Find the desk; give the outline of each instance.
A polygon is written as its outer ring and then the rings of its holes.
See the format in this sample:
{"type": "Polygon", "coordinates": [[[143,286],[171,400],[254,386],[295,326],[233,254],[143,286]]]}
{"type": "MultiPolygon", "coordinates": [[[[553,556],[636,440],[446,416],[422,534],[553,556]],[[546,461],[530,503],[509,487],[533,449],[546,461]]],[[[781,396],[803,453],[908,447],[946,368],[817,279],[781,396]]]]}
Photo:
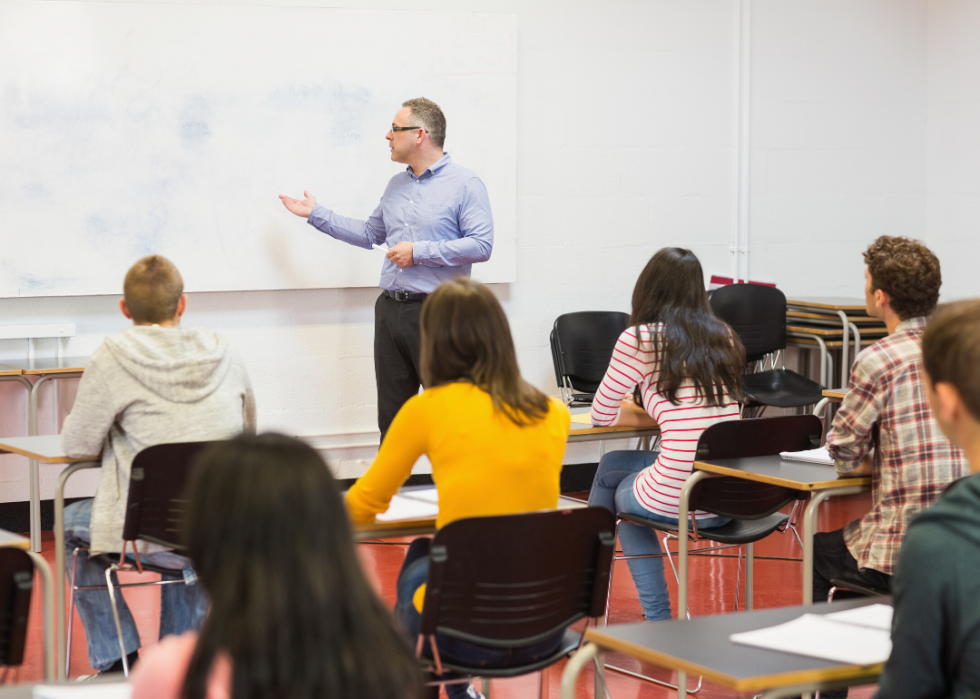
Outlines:
{"type": "Polygon", "coordinates": [[[42,585],[43,641],[44,672],[46,681],[53,681],[56,675],[55,654],[55,634],[53,614],[53,582],[50,568],[44,558],[31,550],[31,540],[0,528],[0,548],[15,548],[27,552],[36,570],[41,576],[42,585]]]}
{"type": "MultiPolygon", "coordinates": [[[[855,334],[855,357],[862,343],[858,325],[867,323],[874,319],[867,315],[866,305],[863,299],[840,297],[799,297],[795,299],[787,299],[788,310],[832,318],[836,316],[842,331],[843,338],[840,346],[842,354],[840,385],[846,386],[850,369],[850,365],[848,353],[849,331],[855,334]]],[[[817,335],[811,332],[807,334],[813,344],[819,344],[823,355],[826,356],[827,348],[832,347],[831,343],[826,343],[817,335]]],[[[821,373],[823,374],[823,364],[821,364],[821,373]]],[[[811,317],[808,322],[814,322],[811,317]]]]}
{"type": "MultiPolygon", "coordinates": [[[[56,357],[38,359],[32,358],[21,361],[8,360],[6,366],[19,373],[29,396],[28,433],[31,437],[37,435],[38,427],[38,398],[40,387],[45,381],[55,378],[75,378],[81,376],[88,357],[56,357]],[[28,376],[40,377],[32,384],[24,377],[28,376]]],[[[38,460],[31,458],[29,463],[30,473],[30,526],[32,550],[36,552],[41,550],[40,534],[41,530],[39,477],[38,460]]]]}
{"type": "MultiPolygon", "coordinates": [[[[772,456],[694,462],[692,475],[685,482],[680,492],[678,534],[678,572],[680,580],[678,588],[678,610],[685,610],[687,606],[688,523],[690,493],[697,482],[705,478],[728,476],[766,483],[812,494],[803,514],[803,604],[812,604],[813,535],[816,530],[819,505],[830,496],[860,493],[870,489],[871,477],[839,478],[832,467],[796,461],[785,461],[776,455],[772,456]]],[[[747,562],[746,585],[746,607],[751,603],[751,572],[747,562]]]]}
{"type": "MultiPolygon", "coordinates": [[[[660,434],[659,427],[633,427],[625,426],[597,427],[587,423],[577,422],[573,420],[570,425],[570,431],[567,443],[573,443],[591,441],[600,441],[608,439],[621,439],[654,437],[660,434]]],[[[584,413],[577,412],[572,415],[577,416],[584,413]]]]}
{"type": "MultiPolygon", "coordinates": [[[[65,640],[67,636],[65,609],[65,573],[64,538],[64,488],[67,478],[74,472],[83,468],[97,468],[101,466],[98,455],[76,458],[66,456],[60,445],[60,436],[55,435],[0,439],[0,453],[13,453],[25,456],[38,463],[57,464],[71,464],[59,476],[55,497],[55,517],[54,528],[56,569],[54,582],[55,622],[54,641],[57,651],[55,674],[60,678],[64,676],[65,660],[65,640]]],[[[32,497],[36,493],[32,489],[32,497]]]]}
{"type": "Polygon", "coordinates": [[[593,658],[605,651],[615,651],[664,668],[702,676],[707,680],[738,692],[755,692],[770,690],[761,696],[766,699],[796,695],[806,692],[875,682],[882,671],[883,663],[867,666],[850,665],[735,644],[728,639],[731,634],[785,623],[805,613],[820,614],[881,602],[881,598],[842,601],[810,607],[790,607],[660,622],[623,625],[601,628],[591,627],[584,633],[588,644],[578,651],[566,666],[562,680],[562,699],[575,699],[575,683],[581,668],[593,658]]]}

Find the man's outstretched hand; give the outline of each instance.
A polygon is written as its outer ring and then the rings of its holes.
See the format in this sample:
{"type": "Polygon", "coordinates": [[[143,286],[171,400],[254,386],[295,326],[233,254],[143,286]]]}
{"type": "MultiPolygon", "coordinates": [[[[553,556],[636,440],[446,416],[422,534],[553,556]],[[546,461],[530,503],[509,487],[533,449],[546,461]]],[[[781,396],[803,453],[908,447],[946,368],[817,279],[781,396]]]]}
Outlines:
{"type": "Polygon", "coordinates": [[[279,195],[279,197],[287,209],[296,215],[304,218],[308,218],[316,204],[316,198],[304,190],[304,199],[300,200],[283,195],[279,195]]]}

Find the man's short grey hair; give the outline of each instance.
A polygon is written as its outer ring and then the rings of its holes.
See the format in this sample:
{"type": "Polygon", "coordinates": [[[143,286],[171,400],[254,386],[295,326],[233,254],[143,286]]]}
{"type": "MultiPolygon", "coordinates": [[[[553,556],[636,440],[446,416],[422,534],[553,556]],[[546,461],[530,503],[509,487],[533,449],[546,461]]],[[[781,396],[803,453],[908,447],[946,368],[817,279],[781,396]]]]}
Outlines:
{"type": "Polygon", "coordinates": [[[444,144],[446,132],[446,119],[440,107],[434,102],[423,97],[403,101],[402,106],[410,109],[416,123],[424,128],[435,146],[442,148],[444,144]]]}

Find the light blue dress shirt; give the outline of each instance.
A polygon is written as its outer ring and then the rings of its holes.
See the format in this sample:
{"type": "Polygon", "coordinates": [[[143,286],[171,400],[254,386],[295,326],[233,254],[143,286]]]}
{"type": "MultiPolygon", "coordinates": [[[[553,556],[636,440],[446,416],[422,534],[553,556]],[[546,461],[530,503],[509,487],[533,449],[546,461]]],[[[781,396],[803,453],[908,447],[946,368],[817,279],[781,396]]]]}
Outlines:
{"type": "Polygon", "coordinates": [[[493,222],[487,190],[481,180],[472,172],[451,162],[450,155],[445,155],[417,177],[409,166],[390,180],[377,208],[366,221],[345,217],[317,204],[308,219],[308,223],[334,238],[365,249],[384,243],[391,247],[406,240],[413,243],[414,266],[402,268],[385,258],[379,286],[383,289],[430,293],[445,281],[460,276],[470,276],[472,263],[487,261],[491,256],[493,241],[493,222]]]}

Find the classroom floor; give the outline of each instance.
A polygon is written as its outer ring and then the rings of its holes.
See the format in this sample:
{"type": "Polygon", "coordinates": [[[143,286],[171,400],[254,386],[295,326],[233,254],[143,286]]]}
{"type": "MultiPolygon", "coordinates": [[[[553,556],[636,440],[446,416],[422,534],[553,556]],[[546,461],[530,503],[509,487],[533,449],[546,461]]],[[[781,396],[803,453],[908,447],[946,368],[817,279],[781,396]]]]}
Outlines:
{"type": "MultiPolygon", "coordinates": [[[[696,616],[734,611],[736,562],[734,558],[692,558],[690,566],[690,601],[692,614],[696,616]]],[[[801,562],[756,560],[755,608],[797,605],[801,598],[801,562]]],[[[360,544],[358,552],[368,575],[388,605],[394,605],[396,579],[404,556],[405,546],[360,544]]],[[[144,645],[152,644],[158,632],[159,591],[152,588],[131,588],[125,594],[139,628],[144,645]]],[[[617,562],[613,585],[611,623],[632,623],[643,620],[634,588],[626,565],[617,562]]],[[[867,511],[870,495],[835,498],[823,505],[820,514],[820,530],[836,529],[867,511]]],[[[37,681],[43,678],[41,644],[42,631],[40,606],[36,595],[32,602],[30,629],[25,661],[20,670],[18,681],[37,681]]],[[[614,672],[607,672],[607,679],[612,699],[655,699],[676,696],[675,692],[614,672]]],[[[514,699],[535,696],[537,679],[533,676],[493,682],[493,696],[497,699],[514,699]]],[[[801,556],[800,549],[791,533],[777,533],[756,545],[756,556],[801,556]]],[[[86,657],[84,630],[76,618],[72,638],[70,675],[74,677],[92,672],[86,657]]],[[[606,657],[608,662],[663,679],[672,680],[671,674],[626,658],[612,654],[606,657]]],[[[543,696],[552,699],[559,698],[563,661],[546,671],[543,696]]],[[[749,696],[706,683],[697,696],[708,699],[749,696]]],[[[580,676],[577,698],[592,699],[592,673],[588,670],[580,676]]],[[[44,532],[43,553],[53,567],[53,534],[44,532]]],[[[874,696],[875,686],[851,689],[850,698],[859,699],[874,696]]],[[[676,584],[668,573],[668,583],[676,611],[676,584]]]]}

